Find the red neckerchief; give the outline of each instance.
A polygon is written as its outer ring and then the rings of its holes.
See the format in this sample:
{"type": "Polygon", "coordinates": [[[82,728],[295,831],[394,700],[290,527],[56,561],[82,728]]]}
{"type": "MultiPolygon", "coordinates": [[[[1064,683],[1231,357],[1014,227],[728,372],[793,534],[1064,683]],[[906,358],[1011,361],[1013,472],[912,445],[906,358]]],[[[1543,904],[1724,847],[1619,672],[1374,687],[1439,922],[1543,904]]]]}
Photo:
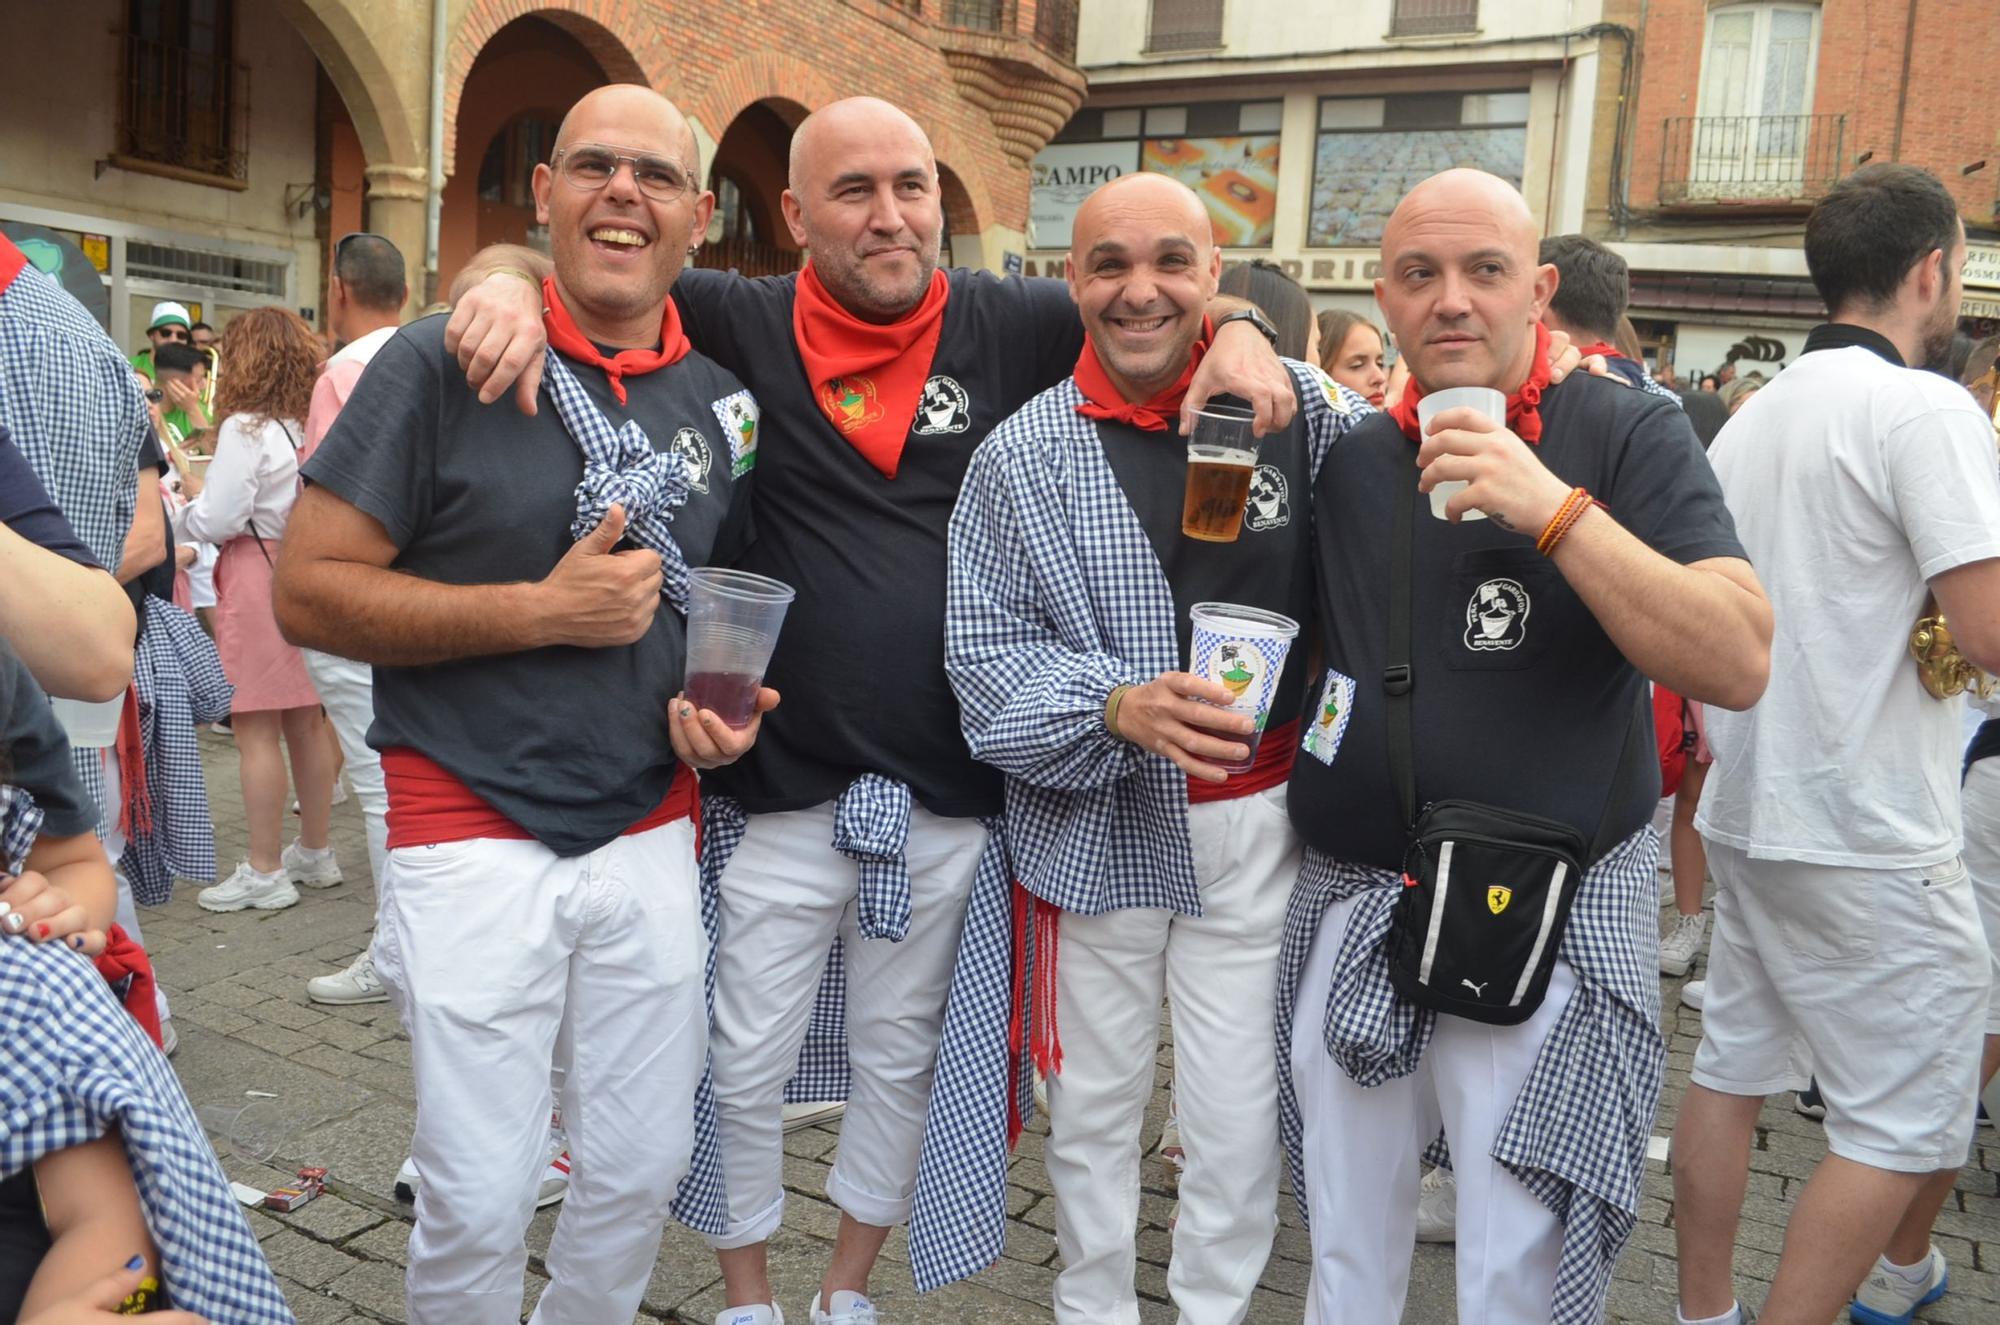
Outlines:
{"type": "Polygon", "coordinates": [[[1212,342],[1214,333],[1211,321],[1204,315],[1200,336],[1191,349],[1188,364],[1177,380],[1147,401],[1136,403],[1125,400],[1099,361],[1093,344],[1087,337],[1073,374],[1077,387],[1085,399],[1075,410],[1088,418],[1115,420],[1145,431],[1167,431],[1177,421],[1185,395],[1197,368],[1212,342]]]}
{"type": "Polygon", "coordinates": [[[606,375],[615,398],[622,406],[628,400],[622,377],[626,375],[642,375],[676,363],[689,352],[690,344],[681,326],[677,306],[671,297],[666,300],[657,349],[624,349],[606,358],[576,325],[562,302],[552,275],[543,281],[545,330],[549,345],[567,357],[600,368],[606,375]]]}
{"type": "MultiPolygon", "coordinates": [[[[1505,424],[1524,441],[1538,445],[1542,435],[1542,424],[1539,408],[1543,392],[1549,385],[1549,336],[1545,327],[1537,323],[1535,329],[1535,346],[1528,377],[1518,389],[1507,396],[1505,424]]],[[[1424,392],[1413,376],[1407,383],[1402,396],[1389,412],[1410,439],[1421,442],[1417,405],[1424,392]]]]}
{"type": "Polygon", "coordinates": [[[827,419],[871,465],[889,479],[895,478],[942,331],[942,316],[949,293],[949,279],[942,269],[934,271],[928,291],[915,308],[894,323],[876,324],[857,317],[832,298],[809,260],[797,281],[792,318],[795,341],[817,404],[827,419]]]}
{"type": "Polygon", "coordinates": [[[123,1007],[141,1026],[156,1045],[163,1044],[156,992],[156,981],[147,952],[115,923],[108,929],[106,949],[94,959],[94,965],[101,977],[114,986],[129,979],[120,998],[123,1007]]]}
{"type": "Polygon", "coordinates": [[[0,233],[0,293],[9,288],[20,272],[27,264],[26,255],[6,236],[0,233]]]}

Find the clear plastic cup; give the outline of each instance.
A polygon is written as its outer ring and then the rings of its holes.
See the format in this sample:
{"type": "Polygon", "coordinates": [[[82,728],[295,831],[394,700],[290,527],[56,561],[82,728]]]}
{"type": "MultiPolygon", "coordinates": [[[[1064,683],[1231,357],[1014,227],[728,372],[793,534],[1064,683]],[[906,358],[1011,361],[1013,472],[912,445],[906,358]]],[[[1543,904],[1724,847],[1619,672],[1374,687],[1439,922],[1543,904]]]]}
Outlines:
{"type": "Polygon", "coordinates": [[[287,1128],[278,1110],[268,1101],[253,1101],[245,1104],[228,1103],[202,1106],[196,1109],[197,1119],[218,1143],[218,1149],[225,1149],[241,1162],[256,1164],[270,1164],[288,1142],[287,1128]]]}
{"type": "Polygon", "coordinates": [[[1210,542],[1234,542],[1240,534],[1249,485],[1257,463],[1259,441],[1252,429],[1254,416],[1251,410],[1222,405],[1211,405],[1197,412],[1188,436],[1188,469],[1182,524],[1183,536],[1210,542]]]}
{"type": "MultiPolygon", "coordinates": [[[[1458,387],[1427,393],[1419,399],[1417,409],[1421,436],[1429,435],[1431,418],[1453,408],[1471,408],[1493,422],[1504,424],[1506,411],[1506,396],[1492,388],[1458,387]]],[[[1465,480],[1439,482],[1429,493],[1431,512],[1437,519],[1448,519],[1446,505],[1452,495],[1469,485],[1465,480]]],[[[1460,518],[1465,521],[1487,519],[1485,513],[1476,509],[1467,509],[1460,518]]]]}
{"type": "Polygon", "coordinates": [[[755,701],[788,606],[795,596],[793,588],[768,577],[735,570],[700,568],[690,571],[690,598],[684,692],[689,702],[716,713],[730,728],[746,728],[755,712],[755,701]]]}
{"type": "Polygon", "coordinates": [[[1227,710],[1253,717],[1257,726],[1248,736],[1217,732],[1226,738],[1244,742],[1249,754],[1241,761],[1208,760],[1227,773],[1245,773],[1253,766],[1291,643],[1298,633],[1299,623],[1281,614],[1253,607],[1207,601],[1191,607],[1192,633],[1189,673],[1222,684],[1236,697],[1227,710]]]}

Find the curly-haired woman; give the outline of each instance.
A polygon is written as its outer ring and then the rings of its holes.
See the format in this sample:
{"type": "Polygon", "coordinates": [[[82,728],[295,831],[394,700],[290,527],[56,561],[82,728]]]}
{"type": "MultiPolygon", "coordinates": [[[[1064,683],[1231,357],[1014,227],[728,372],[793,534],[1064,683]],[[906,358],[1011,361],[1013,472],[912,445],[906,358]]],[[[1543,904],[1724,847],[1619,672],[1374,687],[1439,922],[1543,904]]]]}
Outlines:
{"type": "Polygon", "coordinates": [[[240,754],[242,792],[249,834],[249,857],[228,879],[196,895],[205,910],[280,909],[298,901],[294,881],[324,887],[342,877],[328,841],[333,768],[316,694],[298,650],[282,640],[272,611],[272,567],[298,489],[297,458],[322,348],[306,324],[286,309],[261,308],[236,315],[224,331],[219,353],[231,369],[218,388],[215,413],[221,420],[209,473],[174,521],[179,536],[221,545],[217,571],[216,643],[235,694],[231,720],[240,754]],[[301,825],[299,841],[280,846],[288,788],[281,734],[297,789],[301,825]]]}

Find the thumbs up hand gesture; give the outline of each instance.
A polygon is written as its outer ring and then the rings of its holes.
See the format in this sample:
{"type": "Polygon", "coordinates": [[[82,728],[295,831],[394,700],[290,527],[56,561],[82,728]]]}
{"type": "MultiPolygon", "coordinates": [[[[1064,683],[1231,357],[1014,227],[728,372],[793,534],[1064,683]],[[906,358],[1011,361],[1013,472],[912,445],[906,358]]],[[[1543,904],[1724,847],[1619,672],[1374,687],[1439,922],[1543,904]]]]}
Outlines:
{"type": "Polygon", "coordinates": [[[540,585],[548,606],[549,642],[590,648],[628,645],[644,637],[660,604],[662,573],[659,554],[647,549],[614,550],[624,534],[626,522],[623,507],[614,503],[596,528],[574,543],[540,585]]]}

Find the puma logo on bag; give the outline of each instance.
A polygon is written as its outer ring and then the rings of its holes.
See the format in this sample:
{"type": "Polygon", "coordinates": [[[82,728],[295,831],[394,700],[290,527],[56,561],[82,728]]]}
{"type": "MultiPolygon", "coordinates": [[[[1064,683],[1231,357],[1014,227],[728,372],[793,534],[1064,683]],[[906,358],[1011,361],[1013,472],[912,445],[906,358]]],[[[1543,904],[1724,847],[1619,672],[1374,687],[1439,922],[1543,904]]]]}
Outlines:
{"type": "Polygon", "coordinates": [[[1471,989],[1475,997],[1484,998],[1484,988],[1492,981],[1483,982],[1476,984],[1468,979],[1461,978],[1460,984],[1467,988],[1471,989]]]}

